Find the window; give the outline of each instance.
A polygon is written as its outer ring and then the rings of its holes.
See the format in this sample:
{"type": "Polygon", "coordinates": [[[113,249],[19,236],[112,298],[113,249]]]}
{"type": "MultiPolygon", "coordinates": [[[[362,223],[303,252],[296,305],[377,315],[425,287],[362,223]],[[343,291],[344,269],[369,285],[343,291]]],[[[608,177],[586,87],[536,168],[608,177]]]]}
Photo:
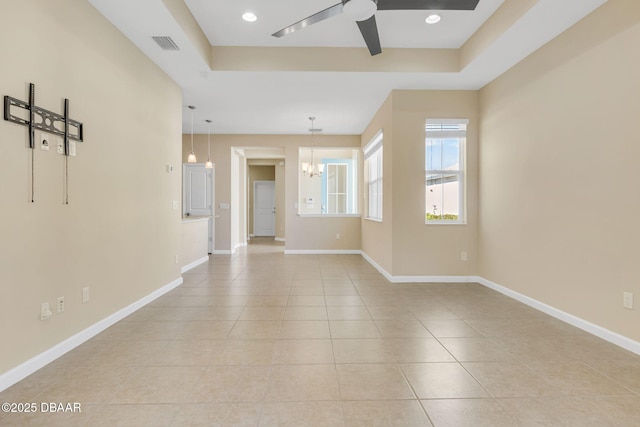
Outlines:
{"type": "Polygon", "coordinates": [[[314,148],[312,153],[310,148],[301,148],[299,152],[301,163],[312,163],[322,166],[323,174],[312,176],[300,169],[299,182],[299,214],[306,215],[358,215],[357,182],[357,170],[359,150],[350,148],[314,148]]]}
{"type": "Polygon", "coordinates": [[[365,179],[368,191],[367,208],[367,214],[366,218],[377,221],[382,221],[383,203],[383,134],[381,130],[363,149],[364,155],[366,175],[365,179]]]}
{"type": "Polygon", "coordinates": [[[465,144],[468,119],[430,119],[426,121],[425,168],[425,185],[426,195],[425,224],[460,224],[465,223],[464,203],[465,198],[464,193],[465,144]]]}
{"type": "Polygon", "coordinates": [[[348,191],[349,183],[350,163],[338,161],[334,163],[325,163],[325,174],[323,178],[322,195],[322,205],[323,213],[334,214],[346,214],[348,210],[349,202],[351,195],[348,191]]]}

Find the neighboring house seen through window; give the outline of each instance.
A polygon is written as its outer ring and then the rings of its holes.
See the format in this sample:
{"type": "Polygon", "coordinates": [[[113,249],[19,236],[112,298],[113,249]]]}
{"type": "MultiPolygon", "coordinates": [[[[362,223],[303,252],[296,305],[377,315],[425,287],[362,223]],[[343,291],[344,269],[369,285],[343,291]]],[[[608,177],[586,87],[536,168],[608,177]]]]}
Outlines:
{"type": "Polygon", "coordinates": [[[426,124],[425,163],[425,187],[426,195],[425,224],[462,224],[466,222],[464,209],[465,193],[465,149],[468,119],[427,119],[426,124]]]}

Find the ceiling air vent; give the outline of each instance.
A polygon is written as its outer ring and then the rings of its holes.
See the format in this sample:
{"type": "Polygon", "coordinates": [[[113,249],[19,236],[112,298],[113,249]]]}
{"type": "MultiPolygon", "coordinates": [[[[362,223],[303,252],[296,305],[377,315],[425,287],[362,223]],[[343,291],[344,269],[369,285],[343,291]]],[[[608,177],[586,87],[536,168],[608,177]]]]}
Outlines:
{"type": "Polygon", "coordinates": [[[164,36],[153,36],[152,39],[164,50],[177,51],[181,49],[176,45],[176,44],[170,37],[164,36]]]}

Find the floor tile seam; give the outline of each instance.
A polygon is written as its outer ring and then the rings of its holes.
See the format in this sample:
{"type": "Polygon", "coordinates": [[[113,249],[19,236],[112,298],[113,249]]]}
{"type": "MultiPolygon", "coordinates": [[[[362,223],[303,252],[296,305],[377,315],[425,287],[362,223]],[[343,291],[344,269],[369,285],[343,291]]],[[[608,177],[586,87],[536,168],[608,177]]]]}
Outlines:
{"type": "MultiPolygon", "coordinates": [[[[456,363],[481,387],[490,397],[495,398],[497,397],[489,390],[487,386],[483,383],[474,375],[470,372],[464,364],[465,363],[461,362],[457,361],[458,362],[435,362],[438,363],[456,363]]],[[[501,363],[499,362],[494,362],[497,363],[501,363]]]]}
{"type": "Polygon", "coordinates": [[[245,311],[243,310],[239,315],[237,319],[234,322],[234,323],[227,333],[226,338],[231,338],[231,334],[234,329],[235,329],[239,322],[243,312],[245,311]]]}
{"type": "MultiPolygon", "coordinates": [[[[527,365],[518,361],[513,362],[509,362],[499,361],[490,362],[484,361],[486,362],[461,362],[462,367],[484,388],[495,398],[502,398],[505,396],[498,396],[493,393],[491,393],[485,385],[468,370],[466,364],[476,363],[491,364],[502,364],[507,363],[516,364],[525,368],[536,377],[544,382],[549,388],[555,392],[558,388],[545,377],[539,374],[527,365]]],[[[572,396],[561,390],[559,390],[557,394],[553,393],[548,396],[536,396],[539,397],[567,397],[572,396]]],[[[526,398],[530,396],[508,396],[511,397],[522,398],[526,398]]]]}
{"type": "Polygon", "coordinates": [[[640,396],[640,386],[639,386],[637,391],[627,386],[603,371],[589,364],[588,361],[580,360],[579,361],[588,367],[606,378],[627,389],[632,393],[635,395],[640,396]]]}
{"type": "MultiPolygon", "coordinates": [[[[50,400],[40,398],[48,391],[52,389],[59,383],[64,379],[65,375],[56,377],[57,378],[53,382],[46,387],[41,389],[30,398],[24,399],[20,398],[19,401],[33,401],[44,402],[50,400]]],[[[9,389],[3,391],[3,393],[9,390],[9,389]]]]}
{"type": "Polygon", "coordinates": [[[457,363],[462,364],[462,363],[453,353],[440,339],[444,337],[435,337],[434,335],[433,339],[435,339],[438,343],[457,363]]]}
{"type": "Polygon", "coordinates": [[[180,413],[182,409],[183,404],[176,404],[174,405],[178,407],[171,418],[168,423],[169,426],[173,426],[175,421],[180,413]]]}
{"type": "MultiPolygon", "coordinates": [[[[495,403],[507,416],[514,420],[518,421],[519,419],[516,413],[511,412],[501,401],[504,398],[488,397],[470,397],[466,398],[438,398],[420,399],[421,406],[425,407],[422,404],[423,401],[446,400],[462,400],[491,401],[495,403]]],[[[516,400],[523,398],[516,397],[514,398],[506,398],[516,400]]]]}
{"type": "MultiPolygon", "coordinates": [[[[566,364],[570,362],[578,363],[578,364],[583,366],[587,368],[594,373],[599,375],[611,381],[617,385],[627,390],[631,393],[635,395],[640,394],[636,392],[605,373],[589,365],[586,361],[579,359],[573,361],[563,360],[560,361],[561,364],[566,364]]],[[[537,373],[539,373],[534,368],[527,365],[530,369],[537,373]]],[[[556,360],[554,363],[558,363],[556,360]]],[[[542,374],[538,374],[544,377],[542,374]]],[[[602,396],[608,396],[607,394],[602,396]]]]}
{"type": "MultiPolygon", "coordinates": [[[[400,371],[403,378],[405,382],[411,391],[416,400],[420,405],[420,407],[427,418],[429,422],[433,427],[435,424],[425,407],[420,403],[420,399],[414,387],[411,383],[406,373],[399,362],[396,365],[400,371]]],[[[415,399],[410,399],[413,400],[415,399]]]]}

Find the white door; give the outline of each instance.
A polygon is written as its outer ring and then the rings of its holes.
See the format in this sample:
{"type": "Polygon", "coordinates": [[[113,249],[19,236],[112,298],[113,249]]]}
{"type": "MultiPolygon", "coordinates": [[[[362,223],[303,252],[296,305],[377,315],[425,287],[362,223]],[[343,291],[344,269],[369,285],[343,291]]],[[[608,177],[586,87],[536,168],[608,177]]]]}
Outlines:
{"type": "Polygon", "coordinates": [[[209,253],[213,253],[214,232],[213,221],[214,179],[214,169],[207,169],[204,164],[194,164],[188,163],[183,165],[183,215],[186,217],[192,216],[197,217],[201,217],[205,216],[209,217],[208,238],[209,253]]]}
{"type": "Polygon", "coordinates": [[[276,220],[275,197],[275,181],[254,181],[254,236],[275,236],[276,220]]]}

